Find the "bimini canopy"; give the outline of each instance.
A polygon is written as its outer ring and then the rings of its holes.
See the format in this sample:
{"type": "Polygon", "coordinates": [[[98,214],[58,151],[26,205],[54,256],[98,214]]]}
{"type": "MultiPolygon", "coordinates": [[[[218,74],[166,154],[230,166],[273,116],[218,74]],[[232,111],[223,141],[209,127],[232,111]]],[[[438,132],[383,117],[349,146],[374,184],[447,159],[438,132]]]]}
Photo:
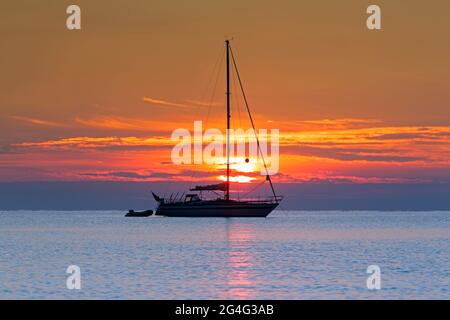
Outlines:
{"type": "Polygon", "coordinates": [[[209,185],[201,186],[196,186],[193,188],[189,190],[191,191],[225,191],[227,190],[226,186],[227,186],[226,182],[224,182],[222,183],[209,185]]]}

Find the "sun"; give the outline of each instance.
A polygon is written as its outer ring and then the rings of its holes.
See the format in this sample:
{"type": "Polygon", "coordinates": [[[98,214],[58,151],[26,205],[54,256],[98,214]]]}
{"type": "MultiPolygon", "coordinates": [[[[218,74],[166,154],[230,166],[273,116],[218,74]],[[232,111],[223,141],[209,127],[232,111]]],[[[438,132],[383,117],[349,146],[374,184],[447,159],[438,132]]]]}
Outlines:
{"type": "MultiPolygon", "coordinates": [[[[245,183],[249,183],[256,179],[255,178],[242,175],[238,175],[240,176],[230,176],[229,180],[231,181],[229,182],[245,183]]],[[[224,175],[220,175],[222,176],[218,176],[217,178],[222,181],[227,181],[227,177],[224,175]]]]}
{"type": "Polygon", "coordinates": [[[257,166],[255,163],[247,162],[235,162],[230,165],[230,168],[238,172],[248,173],[255,172],[257,168],[257,166]]]}
{"type": "MultiPolygon", "coordinates": [[[[257,161],[255,160],[243,157],[230,157],[230,169],[235,171],[237,172],[246,173],[250,173],[259,171],[260,167],[257,161]]],[[[226,160],[225,158],[217,165],[216,165],[218,169],[225,169],[226,167],[226,160]]]]}

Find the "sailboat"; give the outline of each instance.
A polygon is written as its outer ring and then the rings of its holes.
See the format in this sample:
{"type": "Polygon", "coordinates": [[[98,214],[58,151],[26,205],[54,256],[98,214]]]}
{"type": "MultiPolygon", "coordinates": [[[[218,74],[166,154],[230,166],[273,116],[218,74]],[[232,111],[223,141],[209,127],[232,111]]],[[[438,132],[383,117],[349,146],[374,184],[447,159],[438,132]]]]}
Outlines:
{"type": "Polygon", "coordinates": [[[226,165],[226,182],[203,186],[197,186],[189,191],[200,193],[189,193],[179,198],[176,197],[167,199],[160,197],[152,192],[154,198],[158,205],[154,215],[174,217],[267,217],[279,204],[283,197],[276,195],[264,158],[245,94],[230,44],[229,40],[225,40],[226,52],[226,102],[227,110],[226,165]],[[255,134],[258,150],[263,162],[266,172],[266,179],[269,183],[273,196],[262,199],[250,199],[242,200],[230,198],[230,120],[231,116],[230,111],[230,55],[239,82],[252,127],[255,134]],[[203,199],[202,195],[204,191],[212,192],[223,191],[225,196],[210,200],[203,199]]]}

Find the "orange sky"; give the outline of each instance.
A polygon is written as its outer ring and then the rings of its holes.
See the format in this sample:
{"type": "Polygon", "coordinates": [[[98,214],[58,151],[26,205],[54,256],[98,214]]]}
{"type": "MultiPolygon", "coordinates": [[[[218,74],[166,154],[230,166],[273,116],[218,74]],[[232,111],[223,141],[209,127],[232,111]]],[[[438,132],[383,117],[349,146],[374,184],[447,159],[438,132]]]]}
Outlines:
{"type": "MultiPolygon", "coordinates": [[[[383,31],[368,31],[365,26],[365,9],[372,1],[165,1],[75,1],[82,8],[82,31],[65,30],[65,9],[70,1],[30,1],[0,3],[0,181],[71,180],[190,180],[194,171],[197,180],[217,179],[223,172],[222,167],[176,166],[170,163],[170,150],[173,145],[169,138],[172,130],[182,127],[192,130],[193,120],[205,120],[211,102],[208,126],[222,128],[225,120],[223,66],[214,92],[215,66],[224,54],[223,41],[226,36],[234,36],[233,45],[257,127],[281,129],[281,152],[279,181],[398,182],[405,183],[450,181],[450,88],[450,44],[448,40],[450,1],[376,1],[382,7],[383,31]]],[[[240,100],[240,118],[233,103],[233,125],[247,129],[249,125],[240,100]]]]}

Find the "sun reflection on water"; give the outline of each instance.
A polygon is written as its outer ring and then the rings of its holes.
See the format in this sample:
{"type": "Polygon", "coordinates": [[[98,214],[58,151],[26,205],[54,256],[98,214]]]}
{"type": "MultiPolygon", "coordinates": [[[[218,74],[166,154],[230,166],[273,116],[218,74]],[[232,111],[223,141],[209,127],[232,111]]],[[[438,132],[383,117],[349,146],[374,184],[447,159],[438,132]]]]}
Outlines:
{"type": "Polygon", "coordinates": [[[250,299],[254,298],[256,293],[254,275],[253,269],[255,265],[255,257],[253,251],[252,253],[253,242],[255,238],[255,231],[252,226],[253,225],[231,220],[227,222],[227,238],[228,242],[227,263],[228,270],[227,277],[227,282],[228,290],[226,290],[224,299],[250,299]]]}

